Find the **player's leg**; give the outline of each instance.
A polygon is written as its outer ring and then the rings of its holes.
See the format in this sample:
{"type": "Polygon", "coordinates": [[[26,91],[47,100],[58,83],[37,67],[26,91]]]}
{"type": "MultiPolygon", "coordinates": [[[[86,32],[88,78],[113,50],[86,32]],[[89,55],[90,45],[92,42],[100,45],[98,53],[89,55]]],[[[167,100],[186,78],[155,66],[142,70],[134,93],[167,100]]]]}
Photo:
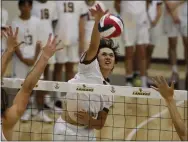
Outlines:
{"type": "Polygon", "coordinates": [[[147,67],[146,69],[147,62],[146,53],[146,48],[149,43],[149,33],[148,28],[149,28],[147,23],[143,23],[140,25],[139,23],[137,26],[137,42],[136,49],[138,53],[139,53],[137,57],[138,59],[139,67],[140,71],[141,81],[142,87],[147,87],[147,82],[146,71],[147,67]]]}
{"type": "Polygon", "coordinates": [[[69,62],[68,61],[65,65],[66,78],[66,82],[67,81],[73,78],[74,76],[74,67],[75,63],[69,62]]]}

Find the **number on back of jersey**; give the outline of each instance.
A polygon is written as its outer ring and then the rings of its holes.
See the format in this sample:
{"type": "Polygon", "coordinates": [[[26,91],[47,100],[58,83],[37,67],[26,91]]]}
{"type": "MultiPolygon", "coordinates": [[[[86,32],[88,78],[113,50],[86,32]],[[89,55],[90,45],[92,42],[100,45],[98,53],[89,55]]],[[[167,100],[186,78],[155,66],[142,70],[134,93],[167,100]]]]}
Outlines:
{"type": "Polygon", "coordinates": [[[74,11],[74,3],[72,2],[64,2],[64,12],[67,13],[73,13],[74,11]]]}
{"type": "Polygon", "coordinates": [[[46,9],[42,9],[41,12],[41,19],[49,19],[49,10],[45,8],[46,9]]]}

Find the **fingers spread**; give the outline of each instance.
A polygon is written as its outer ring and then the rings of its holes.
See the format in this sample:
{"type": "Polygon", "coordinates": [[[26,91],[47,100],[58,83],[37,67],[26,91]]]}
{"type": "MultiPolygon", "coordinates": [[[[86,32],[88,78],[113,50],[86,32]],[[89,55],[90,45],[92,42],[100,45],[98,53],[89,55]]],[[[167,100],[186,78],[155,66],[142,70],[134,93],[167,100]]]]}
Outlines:
{"type": "Polygon", "coordinates": [[[8,37],[7,32],[3,31],[2,32],[2,36],[7,39],[8,37]]]}
{"type": "Polygon", "coordinates": [[[17,37],[19,30],[18,26],[17,28],[16,26],[16,30],[14,36],[15,37],[17,37]]]}
{"type": "Polygon", "coordinates": [[[9,30],[10,36],[13,36],[13,31],[11,26],[9,26],[9,30]]]}
{"type": "Polygon", "coordinates": [[[175,82],[173,80],[171,83],[171,87],[174,91],[174,86],[175,82]]]}
{"type": "Polygon", "coordinates": [[[157,87],[159,87],[159,85],[155,78],[153,77],[151,77],[152,80],[157,87]]]}
{"type": "Polygon", "coordinates": [[[51,43],[52,34],[49,34],[49,36],[46,46],[50,45],[51,43]]]}
{"type": "Polygon", "coordinates": [[[166,86],[168,86],[168,85],[164,77],[162,76],[161,75],[160,79],[162,83],[166,86]]]}
{"type": "Polygon", "coordinates": [[[56,35],[53,40],[52,43],[53,46],[54,44],[56,48],[56,41],[58,36],[56,35]]]}

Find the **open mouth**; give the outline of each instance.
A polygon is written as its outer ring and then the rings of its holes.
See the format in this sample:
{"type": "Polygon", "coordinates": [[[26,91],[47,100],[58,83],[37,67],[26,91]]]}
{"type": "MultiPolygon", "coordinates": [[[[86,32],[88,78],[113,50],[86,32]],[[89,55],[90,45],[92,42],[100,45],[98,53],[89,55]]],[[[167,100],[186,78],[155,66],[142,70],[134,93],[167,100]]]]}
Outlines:
{"type": "Polygon", "coordinates": [[[107,65],[111,64],[111,61],[105,61],[106,66],[107,65]]]}

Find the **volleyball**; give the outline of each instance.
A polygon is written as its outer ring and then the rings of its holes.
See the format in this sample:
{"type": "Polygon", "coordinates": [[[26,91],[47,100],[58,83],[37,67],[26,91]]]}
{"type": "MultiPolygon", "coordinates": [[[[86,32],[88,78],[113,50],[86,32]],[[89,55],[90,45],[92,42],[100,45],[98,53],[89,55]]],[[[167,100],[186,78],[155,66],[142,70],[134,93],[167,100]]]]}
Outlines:
{"type": "Polygon", "coordinates": [[[105,14],[100,20],[98,27],[99,33],[100,31],[100,36],[103,38],[114,38],[120,36],[123,31],[124,27],[123,21],[120,16],[114,15],[107,13],[109,14],[105,14]]]}

